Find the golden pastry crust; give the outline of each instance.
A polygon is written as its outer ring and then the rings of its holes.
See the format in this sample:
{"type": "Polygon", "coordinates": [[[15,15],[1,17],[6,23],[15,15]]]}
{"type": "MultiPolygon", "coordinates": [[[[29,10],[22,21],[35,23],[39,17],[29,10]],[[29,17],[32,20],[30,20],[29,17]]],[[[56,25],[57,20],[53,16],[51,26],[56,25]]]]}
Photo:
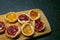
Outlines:
{"type": "Polygon", "coordinates": [[[21,14],[18,16],[18,22],[22,24],[25,23],[29,22],[30,20],[29,16],[28,15],[28,14],[22,12],[18,12],[18,14],[21,14]],[[22,15],[26,15],[28,18],[29,19],[25,21],[25,20],[20,21],[22,20],[19,19],[19,16],[21,16],[22,15]]]}
{"type": "Polygon", "coordinates": [[[10,12],[5,15],[4,16],[6,21],[11,22],[16,22],[17,20],[17,16],[16,12],[10,12]],[[10,19],[9,20],[9,18],[10,18],[10,19]]]}
{"type": "MultiPolygon", "coordinates": [[[[15,35],[10,35],[7,33],[7,29],[10,27],[7,27],[5,31],[6,36],[10,38],[14,38],[17,37],[20,33],[20,27],[18,27],[18,30],[15,35]]],[[[14,24],[13,23],[13,25],[14,25],[14,24]]]]}
{"type": "Polygon", "coordinates": [[[31,20],[38,20],[36,19],[40,18],[40,13],[38,11],[31,9],[33,10],[28,11],[30,12],[28,13],[31,20]],[[35,18],[34,19],[30,16],[34,16],[35,18]],[[35,13],[30,13],[33,12],[35,13]],[[38,17],[35,17],[36,16],[38,17]]]}
{"type": "MultiPolygon", "coordinates": [[[[23,23],[22,29],[21,27],[22,33],[23,35],[28,36],[32,36],[34,33],[34,27],[30,24],[29,23],[25,23],[24,25],[23,23]],[[25,25],[29,25],[29,26],[31,29],[31,33],[29,34],[24,33],[23,29],[25,29],[23,28],[27,26],[25,25]]],[[[27,31],[29,31],[28,29],[27,31]]]]}

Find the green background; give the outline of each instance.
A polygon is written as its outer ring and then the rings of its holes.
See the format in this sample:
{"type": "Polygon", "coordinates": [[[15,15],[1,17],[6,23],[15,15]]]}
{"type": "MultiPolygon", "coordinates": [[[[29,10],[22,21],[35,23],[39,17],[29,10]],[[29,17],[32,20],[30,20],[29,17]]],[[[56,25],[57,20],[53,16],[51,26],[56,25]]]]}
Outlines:
{"type": "Polygon", "coordinates": [[[49,22],[51,26],[52,32],[51,33],[47,35],[41,36],[34,38],[28,40],[34,40],[32,39],[37,40],[60,40],[59,36],[60,38],[60,24],[59,26],[60,22],[60,11],[59,13],[60,9],[60,1],[58,0],[0,0],[0,14],[2,14],[12,11],[19,11],[31,9],[36,8],[38,8],[42,10],[48,19],[49,22]]]}

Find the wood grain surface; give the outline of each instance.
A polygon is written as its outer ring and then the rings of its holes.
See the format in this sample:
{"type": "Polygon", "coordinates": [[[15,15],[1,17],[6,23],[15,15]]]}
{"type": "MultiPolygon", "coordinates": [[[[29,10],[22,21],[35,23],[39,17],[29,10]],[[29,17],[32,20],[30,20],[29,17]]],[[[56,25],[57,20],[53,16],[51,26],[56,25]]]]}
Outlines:
{"type": "MultiPolygon", "coordinates": [[[[40,16],[41,20],[43,20],[45,23],[45,27],[44,31],[40,32],[35,32],[35,34],[31,37],[35,37],[44,35],[50,33],[51,31],[50,25],[46,17],[43,12],[39,9],[32,9],[38,11],[40,13],[41,17],[40,16]]],[[[15,40],[10,38],[9,38],[5,35],[5,31],[4,33],[0,34],[0,40],[15,40]]],[[[14,39],[19,40],[24,40],[28,38],[31,38],[29,37],[24,36],[21,32],[20,35],[16,38],[14,39]]],[[[11,24],[7,22],[6,21],[4,18],[4,15],[7,15],[5,14],[1,15],[0,16],[0,20],[4,21],[6,23],[6,27],[9,25],[11,24]]],[[[21,12],[28,13],[29,11],[30,10],[27,10],[23,11],[19,11],[21,12]]],[[[17,22],[13,24],[18,24],[21,29],[21,25],[17,22]]],[[[18,13],[17,17],[19,15],[18,13]]]]}

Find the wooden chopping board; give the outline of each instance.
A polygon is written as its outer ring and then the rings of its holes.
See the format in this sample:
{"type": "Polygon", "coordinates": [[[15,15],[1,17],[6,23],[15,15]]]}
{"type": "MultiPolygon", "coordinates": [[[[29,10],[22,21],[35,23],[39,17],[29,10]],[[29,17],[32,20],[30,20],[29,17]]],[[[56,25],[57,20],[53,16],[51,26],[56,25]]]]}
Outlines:
{"type": "MultiPolygon", "coordinates": [[[[41,15],[41,21],[42,19],[45,23],[45,27],[46,26],[43,32],[34,32],[36,33],[32,36],[35,37],[40,36],[50,33],[51,31],[50,25],[46,17],[43,12],[39,9],[34,9],[32,10],[37,10],[41,15]]],[[[30,38],[25,36],[22,34],[21,32],[20,34],[17,38],[13,39],[11,39],[7,37],[6,37],[5,33],[1,34],[0,35],[0,40],[24,40],[28,38],[30,38]]],[[[6,22],[3,16],[7,14],[3,14],[1,15],[0,16],[0,20],[1,20],[5,22],[7,26],[10,25],[10,24],[6,22]]],[[[21,12],[28,13],[29,11],[30,10],[27,10],[23,11],[19,11],[21,12]]],[[[21,26],[18,22],[14,24],[19,24],[17,25],[21,26]]],[[[18,15],[17,14],[17,16],[18,16],[18,15]]]]}

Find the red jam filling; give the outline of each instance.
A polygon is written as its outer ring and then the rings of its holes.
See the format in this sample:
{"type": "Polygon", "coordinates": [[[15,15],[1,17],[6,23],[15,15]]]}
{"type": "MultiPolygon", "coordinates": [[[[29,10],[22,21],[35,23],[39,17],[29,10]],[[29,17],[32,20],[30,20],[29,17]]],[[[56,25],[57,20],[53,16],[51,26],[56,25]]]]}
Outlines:
{"type": "Polygon", "coordinates": [[[16,33],[17,31],[18,33],[18,26],[14,25],[12,25],[10,26],[9,27],[7,30],[7,33],[10,35],[15,35],[16,33]]]}
{"type": "Polygon", "coordinates": [[[27,15],[23,14],[24,15],[20,15],[18,18],[20,19],[18,20],[25,21],[29,20],[29,17],[27,15]]]}
{"type": "Polygon", "coordinates": [[[0,30],[4,29],[5,25],[3,21],[2,23],[0,20],[0,30]]]}
{"type": "Polygon", "coordinates": [[[38,19],[39,20],[35,20],[35,28],[38,32],[39,31],[43,28],[44,23],[38,19]]]}

